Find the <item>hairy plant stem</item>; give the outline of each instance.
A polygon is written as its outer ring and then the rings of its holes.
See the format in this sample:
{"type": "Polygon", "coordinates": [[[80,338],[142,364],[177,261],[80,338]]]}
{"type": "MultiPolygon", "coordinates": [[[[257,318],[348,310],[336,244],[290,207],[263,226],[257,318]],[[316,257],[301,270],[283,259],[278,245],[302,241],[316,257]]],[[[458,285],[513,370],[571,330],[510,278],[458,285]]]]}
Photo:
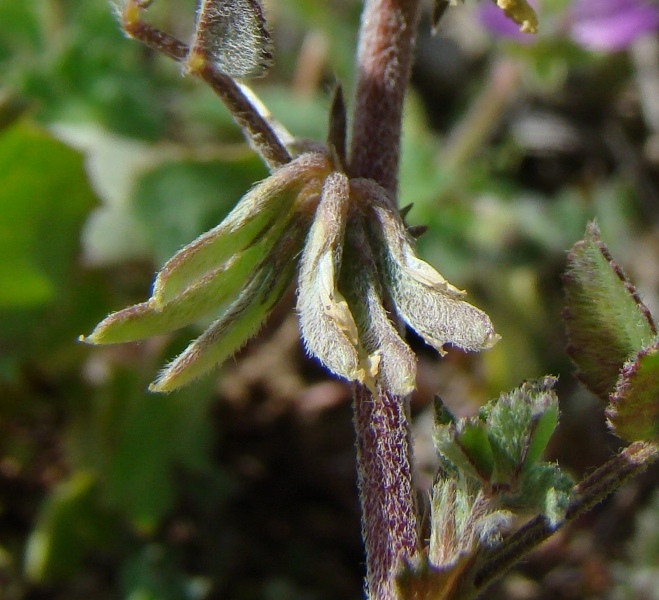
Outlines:
{"type": "Polygon", "coordinates": [[[474,588],[472,592],[475,595],[501,576],[533,549],[553,534],[557,529],[572,521],[603,500],[629,479],[643,472],[659,458],[659,446],[651,443],[635,442],[616,455],[579,483],[573,489],[574,496],[569,506],[564,521],[552,529],[542,515],[531,520],[484,557],[474,579],[474,588]]]}
{"type": "Polygon", "coordinates": [[[414,498],[407,406],[407,402],[380,389],[375,397],[365,386],[354,386],[354,420],[357,436],[358,479],[362,509],[362,534],[366,550],[367,566],[366,581],[368,596],[371,600],[388,600],[396,598],[395,577],[401,561],[409,558],[416,552],[418,544],[416,504],[414,498]]]}
{"type": "Polygon", "coordinates": [[[419,0],[366,0],[362,15],[357,61],[358,75],[351,149],[350,176],[372,178],[395,196],[397,191],[400,145],[403,105],[411,69],[418,18],[419,0]]]}
{"type": "MultiPolygon", "coordinates": [[[[407,414],[409,400],[395,396],[380,387],[375,395],[365,386],[356,385],[354,389],[354,420],[356,432],[358,478],[362,511],[362,529],[367,562],[366,585],[370,600],[393,600],[397,597],[395,577],[402,562],[410,558],[418,549],[417,512],[412,480],[410,431],[407,414]]],[[[362,14],[357,61],[358,74],[350,156],[348,171],[351,176],[373,179],[396,197],[397,191],[403,105],[410,74],[418,16],[419,0],[366,0],[362,14]]]]}

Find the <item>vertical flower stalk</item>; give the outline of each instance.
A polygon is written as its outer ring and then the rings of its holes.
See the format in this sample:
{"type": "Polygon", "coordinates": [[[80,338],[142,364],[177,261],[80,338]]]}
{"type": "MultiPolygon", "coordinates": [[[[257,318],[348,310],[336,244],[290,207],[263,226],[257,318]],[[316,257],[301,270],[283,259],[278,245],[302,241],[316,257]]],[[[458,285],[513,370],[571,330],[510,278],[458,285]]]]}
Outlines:
{"type": "Polygon", "coordinates": [[[395,196],[397,189],[403,104],[410,75],[418,18],[419,0],[366,0],[362,15],[357,61],[358,74],[351,146],[351,175],[374,180],[395,196]]]}
{"type": "MultiPolygon", "coordinates": [[[[379,386],[371,389],[356,383],[354,390],[354,420],[357,438],[358,479],[362,509],[362,525],[367,565],[366,585],[369,599],[387,600],[396,598],[395,575],[402,563],[416,552],[418,546],[417,513],[412,481],[411,452],[407,399],[398,397],[379,386]]],[[[358,75],[349,170],[351,175],[374,180],[395,197],[397,192],[403,104],[410,75],[418,16],[419,0],[366,0],[362,16],[357,59],[358,75]]]]}

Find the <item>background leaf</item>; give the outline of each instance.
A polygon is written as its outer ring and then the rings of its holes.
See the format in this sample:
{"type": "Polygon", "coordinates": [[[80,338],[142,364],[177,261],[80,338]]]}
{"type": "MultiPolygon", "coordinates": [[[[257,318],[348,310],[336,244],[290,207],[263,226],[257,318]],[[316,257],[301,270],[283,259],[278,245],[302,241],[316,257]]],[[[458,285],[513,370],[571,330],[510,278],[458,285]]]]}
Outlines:
{"type": "Polygon", "coordinates": [[[252,155],[240,160],[227,161],[215,160],[192,160],[166,161],[143,173],[138,179],[132,201],[134,213],[145,233],[150,247],[157,261],[162,264],[182,247],[196,238],[200,233],[217,225],[256,181],[265,177],[266,173],[258,158],[252,155]]]}

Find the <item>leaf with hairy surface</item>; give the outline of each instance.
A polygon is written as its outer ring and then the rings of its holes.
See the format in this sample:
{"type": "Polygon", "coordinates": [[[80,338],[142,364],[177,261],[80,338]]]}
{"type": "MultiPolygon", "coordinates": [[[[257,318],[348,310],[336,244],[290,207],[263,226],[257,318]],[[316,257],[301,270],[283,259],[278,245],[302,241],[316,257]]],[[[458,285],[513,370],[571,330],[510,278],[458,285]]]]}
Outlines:
{"type": "Polygon", "coordinates": [[[578,376],[589,389],[606,401],[616,385],[623,364],[653,340],[657,333],[657,328],[651,315],[620,267],[614,262],[605,244],[600,240],[599,227],[592,221],[587,227],[584,239],[576,243],[568,256],[567,271],[563,278],[566,295],[566,308],[563,314],[569,341],[568,352],[578,368],[578,376]]]}
{"type": "Polygon", "coordinates": [[[610,403],[606,411],[609,425],[615,434],[627,441],[659,441],[659,342],[655,342],[650,346],[642,350],[634,357],[624,365],[615,391],[611,394],[610,403]]]}

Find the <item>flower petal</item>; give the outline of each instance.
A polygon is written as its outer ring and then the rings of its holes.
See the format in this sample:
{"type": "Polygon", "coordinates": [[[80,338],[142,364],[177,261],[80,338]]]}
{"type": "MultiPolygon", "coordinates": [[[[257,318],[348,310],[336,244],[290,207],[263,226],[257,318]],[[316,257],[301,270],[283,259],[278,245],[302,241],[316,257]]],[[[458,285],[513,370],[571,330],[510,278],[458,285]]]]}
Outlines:
{"type": "Polygon", "coordinates": [[[450,284],[434,269],[416,256],[412,241],[397,211],[393,209],[387,193],[375,182],[359,182],[359,193],[369,193],[370,200],[369,207],[373,218],[370,224],[369,232],[378,252],[379,267],[387,281],[392,299],[400,316],[428,343],[442,353],[444,344],[449,343],[465,350],[478,351],[491,347],[499,339],[488,316],[482,311],[462,300],[465,294],[450,284]]]}
{"type": "Polygon", "coordinates": [[[359,345],[367,355],[367,360],[362,359],[366,372],[388,390],[398,396],[405,396],[414,390],[416,379],[416,360],[415,355],[399,334],[384,308],[382,287],[378,277],[378,269],[361,222],[351,222],[351,226],[347,233],[345,255],[341,276],[340,285],[345,294],[356,323],[359,335],[359,345]]]}
{"type": "Polygon", "coordinates": [[[614,51],[623,50],[641,36],[655,32],[659,27],[659,7],[656,3],[646,0],[575,0],[570,7],[568,14],[570,35],[575,42],[587,49],[595,51],[614,51]]]}
{"type": "Polygon", "coordinates": [[[336,286],[342,257],[342,248],[349,201],[349,180],[343,173],[334,172],[327,177],[323,186],[321,197],[305,246],[300,265],[297,308],[302,336],[308,352],[319,359],[330,371],[349,380],[364,381],[365,372],[360,364],[357,348],[357,328],[347,303],[336,286]]]}

